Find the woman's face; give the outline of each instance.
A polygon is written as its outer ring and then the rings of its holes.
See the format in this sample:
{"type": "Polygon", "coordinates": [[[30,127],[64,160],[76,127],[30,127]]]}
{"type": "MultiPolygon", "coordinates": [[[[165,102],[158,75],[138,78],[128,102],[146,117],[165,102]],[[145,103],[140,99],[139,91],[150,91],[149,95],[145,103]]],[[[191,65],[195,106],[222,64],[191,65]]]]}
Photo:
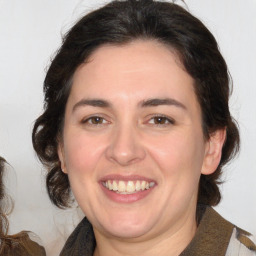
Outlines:
{"type": "Polygon", "coordinates": [[[68,174],[72,190],[79,205],[92,224],[96,233],[125,238],[134,238],[151,236],[165,232],[174,232],[190,221],[195,222],[195,210],[197,199],[198,184],[201,173],[211,172],[206,167],[207,150],[210,144],[204,140],[201,123],[201,111],[193,87],[193,80],[183,68],[175,54],[162,44],[152,41],[135,41],[123,46],[117,46],[105,45],[94,52],[87,63],[80,66],[74,74],[73,84],[66,108],[63,135],[63,139],[59,147],[59,154],[64,172],[68,174]]]}

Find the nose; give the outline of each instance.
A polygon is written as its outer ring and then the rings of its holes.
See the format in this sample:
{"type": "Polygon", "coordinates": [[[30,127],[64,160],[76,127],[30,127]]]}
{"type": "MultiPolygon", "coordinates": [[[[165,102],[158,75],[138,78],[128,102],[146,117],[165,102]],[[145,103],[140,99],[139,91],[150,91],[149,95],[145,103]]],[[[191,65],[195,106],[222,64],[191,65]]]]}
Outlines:
{"type": "Polygon", "coordinates": [[[126,166],[137,163],[145,158],[146,152],[141,142],[141,137],[140,139],[139,133],[135,127],[131,127],[130,125],[125,125],[127,126],[120,127],[115,130],[111,136],[109,146],[107,147],[106,154],[107,158],[111,161],[118,163],[119,165],[126,166]]]}

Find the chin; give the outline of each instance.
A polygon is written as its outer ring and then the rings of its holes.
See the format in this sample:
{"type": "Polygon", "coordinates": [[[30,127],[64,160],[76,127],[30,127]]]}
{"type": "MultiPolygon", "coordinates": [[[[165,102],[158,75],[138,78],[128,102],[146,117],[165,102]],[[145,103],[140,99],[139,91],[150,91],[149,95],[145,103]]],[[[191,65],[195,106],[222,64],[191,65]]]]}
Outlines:
{"type": "Polygon", "coordinates": [[[145,227],[129,227],[126,225],[125,225],[121,227],[112,227],[112,228],[107,230],[108,233],[112,236],[117,237],[123,239],[132,239],[141,237],[148,233],[148,229],[145,227]]]}
{"type": "Polygon", "coordinates": [[[102,225],[103,229],[108,233],[113,236],[121,238],[128,239],[137,238],[143,236],[148,233],[153,225],[153,223],[149,223],[145,218],[133,218],[129,217],[131,218],[122,218],[116,219],[118,218],[113,218],[108,219],[108,222],[105,222],[105,225],[102,225]]]}

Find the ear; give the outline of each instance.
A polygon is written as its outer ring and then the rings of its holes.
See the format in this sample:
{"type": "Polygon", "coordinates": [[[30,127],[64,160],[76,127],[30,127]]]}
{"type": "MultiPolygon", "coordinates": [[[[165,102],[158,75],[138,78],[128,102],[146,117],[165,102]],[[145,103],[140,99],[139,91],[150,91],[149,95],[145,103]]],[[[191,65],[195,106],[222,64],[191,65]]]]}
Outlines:
{"type": "Polygon", "coordinates": [[[222,154],[222,149],[225,142],[226,136],[226,129],[224,128],[225,129],[220,129],[212,133],[206,144],[204,161],[203,164],[201,172],[202,174],[207,175],[214,173],[214,172],[217,168],[220,162],[222,154]]]}
{"type": "Polygon", "coordinates": [[[58,150],[57,148],[58,154],[58,156],[61,164],[61,168],[62,172],[67,174],[68,173],[67,170],[65,160],[64,148],[62,143],[60,141],[58,144],[58,150]]]}

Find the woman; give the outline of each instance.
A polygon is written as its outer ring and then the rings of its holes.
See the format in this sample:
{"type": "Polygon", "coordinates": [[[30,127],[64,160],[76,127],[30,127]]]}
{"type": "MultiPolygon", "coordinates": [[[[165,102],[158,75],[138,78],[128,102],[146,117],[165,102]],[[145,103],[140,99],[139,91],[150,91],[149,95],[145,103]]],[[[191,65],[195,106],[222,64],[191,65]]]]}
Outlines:
{"type": "Polygon", "coordinates": [[[3,209],[4,203],[3,201],[6,196],[5,194],[3,182],[4,168],[5,160],[0,156],[0,202],[1,200],[0,209],[0,255],[11,256],[42,256],[46,255],[44,248],[35,242],[30,239],[29,232],[23,231],[17,234],[12,235],[8,235],[8,230],[9,224],[5,213],[3,209]]]}
{"type": "Polygon", "coordinates": [[[49,196],[53,203],[59,207],[68,207],[71,202],[70,195],[71,191],[86,216],[69,238],[60,255],[235,255],[255,255],[256,249],[250,234],[238,228],[221,217],[210,207],[219,204],[221,196],[217,185],[223,167],[235,155],[239,148],[239,132],[230,114],[228,104],[230,88],[227,66],[219,51],[214,37],[201,22],[179,6],[166,2],[130,0],[126,1],[115,1],[83,17],[67,34],[47,73],[44,84],[45,98],[45,111],[36,121],[33,132],[33,145],[40,159],[48,167],[47,184],[49,196]]]}

